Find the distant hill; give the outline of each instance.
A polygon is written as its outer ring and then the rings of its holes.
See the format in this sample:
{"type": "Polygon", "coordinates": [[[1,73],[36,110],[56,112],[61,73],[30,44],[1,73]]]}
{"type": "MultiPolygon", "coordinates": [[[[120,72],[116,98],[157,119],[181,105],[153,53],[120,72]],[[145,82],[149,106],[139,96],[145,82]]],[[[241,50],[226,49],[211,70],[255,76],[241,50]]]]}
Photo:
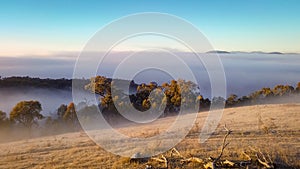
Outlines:
{"type": "Polygon", "coordinates": [[[254,51],[249,53],[260,54],[283,54],[285,53],[277,52],[266,52],[258,51],[254,51]]]}
{"type": "MultiPolygon", "coordinates": [[[[10,77],[0,78],[0,88],[14,87],[21,88],[27,87],[38,88],[51,88],[58,89],[71,90],[72,86],[72,80],[70,79],[60,78],[62,79],[50,79],[48,78],[44,79],[28,77],[29,76],[24,77],[20,77],[12,76],[14,77],[10,77]]],[[[90,81],[88,80],[79,80],[83,83],[87,83],[90,81]]]]}
{"type": "Polygon", "coordinates": [[[253,54],[275,54],[282,55],[285,53],[277,52],[270,52],[254,51],[250,52],[238,51],[232,51],[228,52],[230,51],[216,50],[211,50],[213,51],[209,51],[205,53],[210,53],[225,54],[248,54],[246,53],[253,54]]]}
{"type": "MultiPolygon", "coordinates": [[[[17,76],[1,78],[1,75],[0,77],[0,89],[3,88],[38,88],[51,89],[72,90],[72,87],[84,89],[85,86],[90,83],[90,79],[67,79],[63,78],[59,79],[54,79],[46,78],[46,79],[27,77],[29,76],[23,77],[17,77],[17,76]],[[76,85],[72,86],[72,83],[76,85]],[[72,82],[76,81],[75,82],[75,83],[72,82]]],[[[119,86],[128,86],[125,84],[130,84],[133,91],[135,91],[138,84],[134,83],[134,81],[131,81],[119,79],[114,79],[115,83],[116,81],[119,86]]],[[[108,78],[110,82],[113,79],[109,78],[108,78]]]]}
{"type": "Polygon", "coordinates": [[[230,52],[226,51],[216,50],[212,50],[214,51],[209,51],[206,53],[212,53],[225,54],[230,54],[230,52]]]}
{"type": "Polygon", "coordinates": [[[267,54],[277,54],[282,55],[284,53],[278,52],[271,52],[267,54]]]}

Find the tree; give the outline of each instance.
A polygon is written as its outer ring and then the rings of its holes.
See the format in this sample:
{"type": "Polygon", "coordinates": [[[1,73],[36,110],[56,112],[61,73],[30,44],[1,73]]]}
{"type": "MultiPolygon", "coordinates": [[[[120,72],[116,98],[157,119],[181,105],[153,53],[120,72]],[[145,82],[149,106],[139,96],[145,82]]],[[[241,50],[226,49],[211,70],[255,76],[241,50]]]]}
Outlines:
{"type": "Polygon", "coordinates": [[[61,105],[60,106],[57,110],[57,115],[59,120],[63,119],[65,113],[67,109],[67,105],[63,104],[61,105]]]}
{"type": "Polygon", "coordinates": [[[118,80],[119,79],[114,80],[101,76],[97,76],[90,79],[90,84],[86,85],[85,89],[97,94],[101,96],[100,99],[100,108],[103,112],[111,114],[118,114],[115,105],[117,105],[125,109],[127,107],[133,106],[135,108],[140,111],[145,111],[151,108],[153,111],[160,110],[165,107],[164,111],[165,113],[174,112],[178,112],[181,107],[186,109],[195,108],[195,103],[200,102],[196,99],[200,95],[198,86],[193,82],[180,79],[177,81],[173,80],[169,83],[164,83],[160,86],[155,82],[151,82],[148,84],[143,83],[139,85],[135,85],[133,81],[130,83],[132,87],[136,86],[136,90],[129,95],[130,103],[123,98],[128,98],[128,94],[122,90],[122,84],[127,84],[126,81],[118,80]],[[112,96],[112,91],[114,91],[114,96],[112,96]],[[164,93],[165,97],[160,96],[164,93]],[[149,97],[151,93],[152,97],[149,97]],[[161,98],[163,98],[162,102],[161,98]]]}
{"type": "Polygon", "coordinates": [[[41,104],[37,101],[22,101],[17,104],[16,105],[10,113],[10,120],[13,121],[20,123],[29,129],[31,128],[33,124],[34,124],[38,125],[37,120],[42,119],[45,117],[41,114],[40,113],[42,110],[41,104]]]}
{"type": "Polygon", "coordinates": [[[1,122],[7,119],[6,114],[6,113],[0,110],[0,122],[1,122]]]}
{"type": "Polygon", "coordinates": [[[0,126],[2,127],[7,126],[7,125],[9,122],[8,117],[7,119],[6,113],[0,110],[0,126]]]}
{"type": "Polygon", "coordinates": [[[77,113],[76,115],[75,105],[72,101],[68,106],[67,109],[64,114],[63,119],[68,123],[74,127],[75,130],[78,124],[77,113]]]}
{"type": "Polygon", "coordinates": [[[226,101],[223,97],[219,96],[217,97],[213,97],[212,101],[211,102],[215,104],[225,104],[226,101]]]}
{"type": "Polygon", "coordinates": [[[85,88],[87,90],[89,90],[93,92],[94,93],[98,94],[103,97],[107,94],[110,93],[111,93],[111,84],[112,80],[103,76],[97,76],[90,79],[90,84],[86,85],[85,88]]]}
{"type": "Polygon", "coordinates": [[[257,91],[256,91],[250,94],[249,99],[252,101],[250,102],[255,102],[253,103],[258,102],[256,101],[260,99],[263,98],[262,93],[262,91],[261,90],[257,91]]]}
{"type": "Polygon", "coordinates": [[[263,88],[262,87],[261,92],[264,97],[264,98],[274,96],[274,94],[271,88],[263,88]]]}
{"type": "Polygon", "coordinates": [[[145,99],[144,101],[143,99],[142,106],[145,110],[146,110],[150,109],[151,105],[150,101],[148,100],[150,99],[145,99]]]}
{"type": "Polygon", "coordinates": [[[288,95],[286,94],[291,94],[294,89],[292,86],[287,85],[283,86],[285,85],[278,85],[274,87],[273,92],[275,95],[279,96],[288,95]]]}
{"type": "Polygon", "coordinates": [[[300,93],[300,82],[298,82],[297,86],[295,90],[296,90],[296,92],[300,93]]]}
{"type": "Polygon", "coordinates": [[[251,100],[249,96],[244,96],[240,98],[239,97],[238,102],[240,104],[249,104],[251,100]]]}
{"type": "Polygon", "coordinates": [[[232,94],[227,98],[226,103],[228,106],[232,106],[237,103],[237,100],[238,96],[234,94],[232,94]]]}
{"type": "Polygon", "coordinates": [[[80,122],[87,123],[92,124],[90,123],[95,123],[99,122],[99,113],[98,115],[99,111],[98,106],[94,105],[86,105],[81,108],[81,109],[77,111],[77,117],[80,117],[80,122]]]}

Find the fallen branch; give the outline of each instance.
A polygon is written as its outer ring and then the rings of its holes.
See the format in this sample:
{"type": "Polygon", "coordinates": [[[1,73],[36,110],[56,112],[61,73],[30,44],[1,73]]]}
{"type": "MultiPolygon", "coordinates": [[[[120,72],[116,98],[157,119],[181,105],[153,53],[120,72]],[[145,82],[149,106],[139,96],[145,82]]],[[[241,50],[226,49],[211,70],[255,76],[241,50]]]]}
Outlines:
{"type": "Polygon", "coordinates": [[[243,155],[250,161],[252,161],[252,158],[244,151],[243,150],[242,155],[243,155]]]}
{"type": "Polygon", "coordinates": [[[222,162],[222,165],[226,166],[230,166],[231,167],[235,165],[235,163],[231,161],[227,160],[226,160],[222,162]]]}
{"type": "Polygon", "coordinates": [[[274,168],[274,167],[271,160],[269,159],[271,161],[268,161],[264,155],[264,154],[259,151],[259,152],[256,153],[256,155],[258,162],[264,166],[264,167],[269,168],[274,168]],[[263,158],[262,160],[260,157],[260,156],[263,158]]]}
{"type": "Polygon", "coordinates": [[[181,163],[192,163],[190,162],[195,163],[200,163],[200,164],[204,163],[203,159],[202,159],[195,157],[191,157],[186,159],[181,160],[181,163]]]}
{"type": "Polygon", "coordinates": [[[184,158],[179,152],[176,148],[172,148],[171,151],[171,157],[173,157],[173,153],[174,154],[179,157],[182,158],[184,158]]]}
{"type": "Polygon", "coordinates": [[[163,155],[162,154],[160,158],[157,158],[153,157],[149,160],[155,161],[161,163],[163,163],[165,166],[166,169],[168,166],[168,162],[165,156],[163,155]]]}
{"type": "Polygon", "coordinates": [[[257,150],[251,147],[249,147],[255,154],[256,157],[258,162],[263,166],[266,168],[274,168],[273,161],[271,159],[269,155],[268,156],[269,159],[267,160],[264,154],[259,150],[257,150]]]}

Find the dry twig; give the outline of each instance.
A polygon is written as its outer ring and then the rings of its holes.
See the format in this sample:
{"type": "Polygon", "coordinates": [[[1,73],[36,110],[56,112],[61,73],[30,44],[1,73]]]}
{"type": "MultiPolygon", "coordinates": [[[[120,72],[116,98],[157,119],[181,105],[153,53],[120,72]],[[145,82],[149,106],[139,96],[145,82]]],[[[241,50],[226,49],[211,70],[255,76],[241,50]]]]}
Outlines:
{"type": "Polygon", "coordinates": [[[226,131],[227,132],[225,136],[224,137],[220,153],[218,157],[212,162],[215,163],[219,161],[223,154],[224,149],[228,146],[229,143],[226,143],[226,140],[228,136],[233,132],[225,126],[227,125],[225,123],[224,128],[226,131]]]}

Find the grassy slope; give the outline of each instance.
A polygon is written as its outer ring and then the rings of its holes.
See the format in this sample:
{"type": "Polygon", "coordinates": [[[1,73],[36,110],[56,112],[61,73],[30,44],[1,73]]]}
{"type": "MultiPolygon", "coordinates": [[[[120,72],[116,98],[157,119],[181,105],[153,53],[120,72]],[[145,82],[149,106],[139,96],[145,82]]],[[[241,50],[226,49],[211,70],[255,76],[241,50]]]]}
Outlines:
{"type": "MultiPolygon", "coordinates": [[[[225,110],[219,126],[215,133],[209,140],[202,144],[198,143],[199,130],[205,119],[207,112],[200,113],[197,120],[197,124],[186,138],[180,143],[176,147],[184,157],[188,157],[193,156],[201,158],[206,158],[210,156],[216,157],[224,135],[221,125],[226,124],[233,132],[228,139],[230,143],[224,152],[223,159],[235,160],[245,158],[241,155],[241,151],[249,149],[249,146],[256,148],[271,155],[272,159],[291,164],[300,167],[300,161],[300,104],[283,104],[281,105],[265,105],[231,108],[225,110]]],[[[129,163],[127,158],[117,156],[105,151],[94,143],[83,133],[70,133],[61,135],[47,137],[0,144],[0,168],[83,168],[145,168],[145,163],[129,163]]],[[[168,117],[147,125],[133,126],[121,128],[120,131],[124,133],[131,133],[130,136],[144,137],[148,137],[163,131],[174,119],[176,117],[168,117]]],[[[181,167],[188,168],[192,168],[197,167],[197,164],[189,164],[181,167]]]]}

